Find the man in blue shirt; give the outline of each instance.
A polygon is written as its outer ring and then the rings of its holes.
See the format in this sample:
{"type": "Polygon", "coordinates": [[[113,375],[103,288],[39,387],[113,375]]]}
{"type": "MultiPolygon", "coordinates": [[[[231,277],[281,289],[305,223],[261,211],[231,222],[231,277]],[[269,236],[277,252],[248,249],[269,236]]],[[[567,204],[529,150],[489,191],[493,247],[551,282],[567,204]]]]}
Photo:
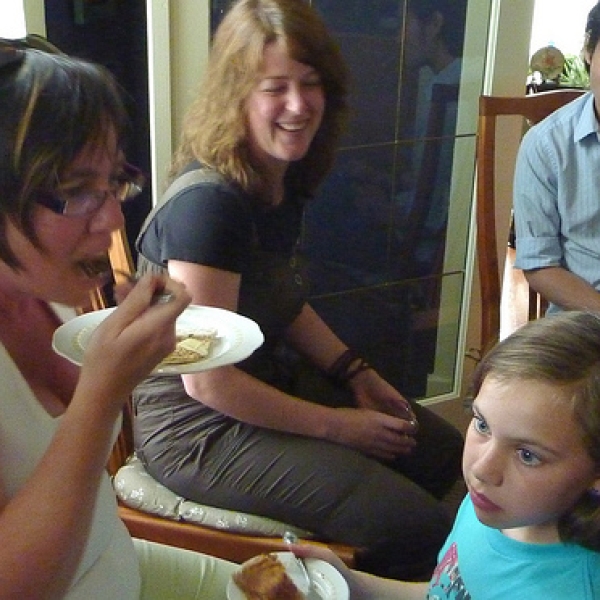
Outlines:
{"type": "Polygon", "coordinates": [[[600,144],[598,114],[600,103],[600,2],[589,12],[584,48],[584,59],[590,74],[591,92],[560,109],[529,131],[523,139],[517,159],[514,190],[514,209],[517,243],[516,267],[522,269],[530,286],[549,301],[548,313],[577,309],[600,310],[600,186],[600,144]]]}

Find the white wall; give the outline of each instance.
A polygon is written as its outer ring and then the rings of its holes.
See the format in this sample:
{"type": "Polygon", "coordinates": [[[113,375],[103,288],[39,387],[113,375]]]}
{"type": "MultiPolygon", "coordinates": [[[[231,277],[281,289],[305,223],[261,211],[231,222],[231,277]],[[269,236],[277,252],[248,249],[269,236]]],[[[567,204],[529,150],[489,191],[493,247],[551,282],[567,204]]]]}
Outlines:
{"type": "Polygon", "coordinates": [[[535,0],[530,48],[530,56],[537,50],[545,46],[552,45],[561,50],[565,55],[570,54],[579,55],[583,44],[584,31],[588,13],[595,4],[596,0],[535,0]]]}
{"type": "Polygon", "coordinates": [[[151,157],[153,178],[154,202],[158,199],[165,188],[167,170],[182,127],[182,118],[204,71],[207,59],[209,44],[209,3],[195,0],[181,0],[177,2],[158,2],[153,0],[147,3],[149,31],[148,39],[150,67],[149,72],[149,92],[151,127],[151,157]]]}
{"type": "Polygon", "coordinates": [[[39,0],[0,0],[0,37],[13,38],[19,38],[23,37],[28,33],[33,33],[45,35],[46,30],[45,26],[44,3],[39,0]]]}
{"type": "Polygon", "coordinates": [[[0,37],[7,38],[17,38],[24,37],[26,29],[25,26],[25,16],[23,8],[22,0],[2,0],[0,3],[0,37]]]}

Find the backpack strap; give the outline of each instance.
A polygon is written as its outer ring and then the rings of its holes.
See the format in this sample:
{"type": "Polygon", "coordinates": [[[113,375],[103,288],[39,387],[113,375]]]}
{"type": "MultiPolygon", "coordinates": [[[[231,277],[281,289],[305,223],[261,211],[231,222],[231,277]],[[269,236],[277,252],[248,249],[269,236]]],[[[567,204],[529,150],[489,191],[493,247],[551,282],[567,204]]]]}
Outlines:
{"type": "Polygon", "coordinates": [[[189,187],[202,183],[219,183],[224,181],[224,177],[216,171],[203,168],[198,168],[187,172],[178,177],[173,181],[147,216],[142,225],[136,240],[136,246],[139,251],[139,245],[141,238],[156,214],[170,201],[189,187]]]}

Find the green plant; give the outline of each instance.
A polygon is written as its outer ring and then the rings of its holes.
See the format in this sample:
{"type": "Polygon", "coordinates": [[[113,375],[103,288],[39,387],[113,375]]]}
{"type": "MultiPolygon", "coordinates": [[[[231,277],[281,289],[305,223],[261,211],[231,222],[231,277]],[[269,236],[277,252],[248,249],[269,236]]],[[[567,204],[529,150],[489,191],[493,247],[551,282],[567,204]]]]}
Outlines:
{"type": "Polygon", "coordinates": [[[577,55],[566,55],[563,70],[559,78],[559,84],[565,86],[577,87],[586,89],[589,88],[589,76],[586,69],[585,64],[581,57],[577,55]]]}

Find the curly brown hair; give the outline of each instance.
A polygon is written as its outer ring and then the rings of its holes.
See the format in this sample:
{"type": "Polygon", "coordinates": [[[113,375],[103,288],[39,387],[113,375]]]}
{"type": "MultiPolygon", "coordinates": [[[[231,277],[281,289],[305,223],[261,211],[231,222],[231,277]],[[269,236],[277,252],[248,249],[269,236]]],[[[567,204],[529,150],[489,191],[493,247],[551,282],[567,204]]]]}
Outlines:
{"type": "Polygon", "coordinates": [[[245,102],[255,85],[262,67],[264,49],[267,44],[283,39],[293,59],[312,67],[320,74],[325,94],[325,111],[321,125],[305,157],[290,166],[289,173],[297,190],[302,194],[311,195],[332,166],[339,138],[345,124],[347,109],[347,82],[346,69],[339,49],[317,12],[302,0],[238,0],[228,12],[215,33],[204,81],[185,118],[182,137],[171,167],[171,177],[175,177],[188,163],[196,161],[219,172],[252,194],[261,188],[261,173],[253,163],[247,145],[245,102]]]}

